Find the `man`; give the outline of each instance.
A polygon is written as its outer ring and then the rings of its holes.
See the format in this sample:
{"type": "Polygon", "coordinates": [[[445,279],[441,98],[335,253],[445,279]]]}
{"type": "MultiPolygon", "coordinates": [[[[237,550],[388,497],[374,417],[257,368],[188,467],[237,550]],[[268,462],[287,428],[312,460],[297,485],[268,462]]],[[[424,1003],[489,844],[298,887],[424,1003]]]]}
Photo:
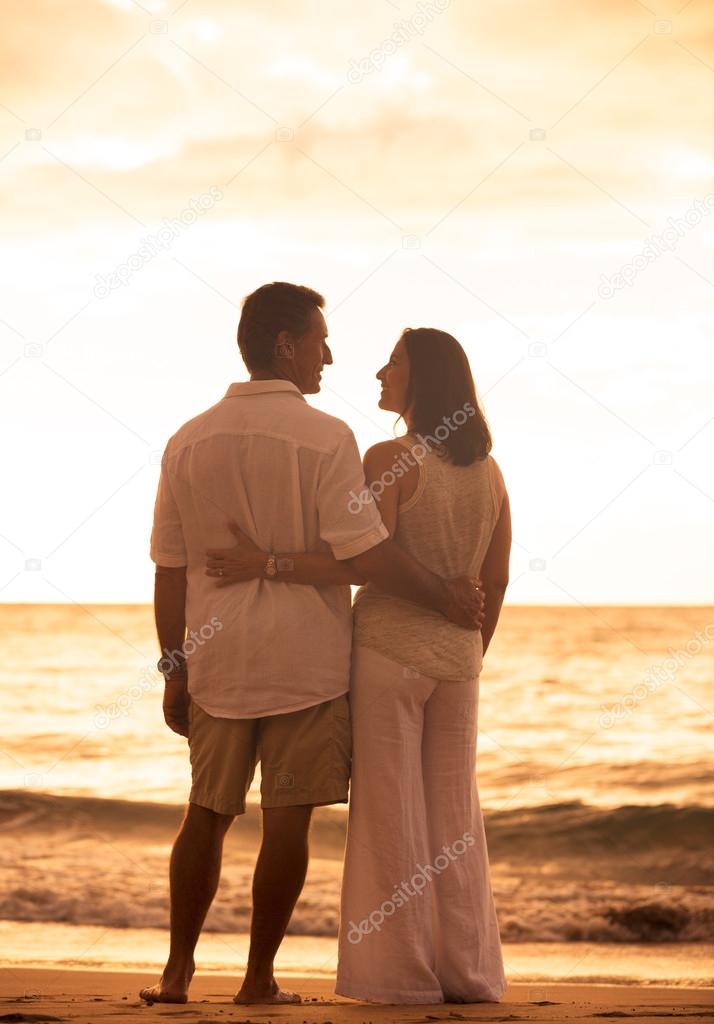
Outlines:
{"type": "MultiPolygon", "coordinates": [[[[219,881],[223,839],[235,816],[244,813],[246,797],[258,760],[261,764],[262,843],[255,870],[249,960],[237,1003],[299,1002],[301,997],[280,990],[273,976],[273,961],[304,883],[308,861],[308,832],[313,806],[347,801],[351,746],[348,696],[351,641],[350,587],[314,587],[256,579],[226,589],[205,572],[207,548],[231,544],[230,521],[234,521],[266,551],[331,551],[338,560],[349,559],[357,572],[389,592],[438,611],[466,628],[479,627],[482,601],[469,579],[446,581],[430,573],[392,542],[369,495],[355,512],[349,497],[366,489],[356,441],[345,423],[310,407],[302,396],[319,392],[323,366],[332,363],[321,295],[307,288],[281,282],[260,287],[243,302],[237,341],[251,381],[231,385],[222,401],[183,426],[169,441],[164,455],[152,530],[151,555],[156,564],[155,616],[165,678],[164,715],[170,729],[189,739],[192,784],[186,816],[173,849],[170,866],[171,936],[169,956],[160,983],[139,993],[147,1001],[186,1002],[194,967],[193,952],[219,881]]],[[[265,571],[279,579],[280,567],[271,556],[265,571]]]]}

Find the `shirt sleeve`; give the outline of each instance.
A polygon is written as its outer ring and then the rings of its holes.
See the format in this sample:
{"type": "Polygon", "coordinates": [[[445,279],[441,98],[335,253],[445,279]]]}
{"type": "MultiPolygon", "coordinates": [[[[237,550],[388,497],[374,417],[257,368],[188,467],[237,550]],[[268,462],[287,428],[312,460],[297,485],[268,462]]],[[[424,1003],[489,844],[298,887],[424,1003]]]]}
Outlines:
{"type": "Polygon", "coordinates": [[[186,566],[188,561],[180,514],[172,489],[166,466],[166,455],[162,460],[161,471],[155,505],[150,547],[150,557],[158,565],[170,567],[179,567],[186,566]]]}
{"type": "Polygon", "coordinates": [[[361,461],[354,435],[350,431],[340,443],[333,454],[326,457],[319,480],[317,497],[320,537],[329,544],[336,559],[343,560],[359,555],[389,538],[389,533],[382,520],[371,493],[367,488],[361,461]]]}

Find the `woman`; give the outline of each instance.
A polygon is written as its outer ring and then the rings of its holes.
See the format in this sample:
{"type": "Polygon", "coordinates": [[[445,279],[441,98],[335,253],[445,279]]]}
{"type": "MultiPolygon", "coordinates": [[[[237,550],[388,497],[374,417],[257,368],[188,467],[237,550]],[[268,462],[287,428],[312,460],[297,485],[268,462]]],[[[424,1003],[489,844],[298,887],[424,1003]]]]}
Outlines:
{"type": "MultiPolygon", "coordinates": [[[[479,576],[486,596],[486,616],[480,633],[462,629],[436,613],[382,592],[368,581],[356,594],[350,699],[353,729],[353,761],[346,856],[342,892],[336,993],[381,1004],[496,1001],[507,989],[475,772],[480,669],[497,623],[507,583],[511,536],[509,503],[501,472],[490,455],[491,435],[479,406],[468,360],[460,344],[446,332],[423,328],[403,331],[387,365],[376,374],[382,386],[379,408],[401,414],[409,430],[403,437],[375,445],[365,455],[365,478],[392,538],[429,569],[443,577],[479,576]]],[[[363,581],[329,554],[291,554],[294,581],[315,585],[363,581]]],[[[222,567],[225,583],[261,573],[268,556],[237,532],[239,545],[228,559],[209,561],[209,570],[222,567]]]]}

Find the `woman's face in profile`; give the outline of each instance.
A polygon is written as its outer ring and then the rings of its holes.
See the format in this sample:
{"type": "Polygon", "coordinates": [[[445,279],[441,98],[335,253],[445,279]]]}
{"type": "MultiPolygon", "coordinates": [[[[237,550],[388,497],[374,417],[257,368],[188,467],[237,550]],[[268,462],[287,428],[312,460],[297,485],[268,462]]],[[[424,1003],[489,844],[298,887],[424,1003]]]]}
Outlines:
{"type": "Polygon", "coordinates": [[[376,375],[382,386],[381,395],[378,403],[380,408],[400,414],[404,414],[409,378],[409,361],[405,343],[402,336],[397,343],[387,363],[376,375]]]}

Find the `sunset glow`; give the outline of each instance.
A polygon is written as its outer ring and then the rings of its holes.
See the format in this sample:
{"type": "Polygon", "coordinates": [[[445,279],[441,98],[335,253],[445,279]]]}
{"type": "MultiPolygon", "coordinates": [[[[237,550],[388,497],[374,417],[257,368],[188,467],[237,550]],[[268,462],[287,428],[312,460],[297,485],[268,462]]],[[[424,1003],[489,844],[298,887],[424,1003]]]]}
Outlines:
{"type": "Polygon", "coordinates": [[[340,5],[271,3],[25,0],[5,6],[14,26],[3,34],[0,142],[3,265],[0,358],[5,479],[19,481],[4,498],[0,550],[0,594],[3,601],[150,601],[149,527],[160,453],[178,424],[220,398],[231,381],[247,378],[234,343],[240,300],[258,284],[275,278],[309,284],[325,294],[334,362],[314,403],[351,424],[362,450],[392,432],[393,417],[377,409],[376,373],[404,326],[434,325],[452,332],[467,348],[511,497],[515,532],[510,603],[695,603],[710,600],[712,569],[712,252],[714,237],[714,38],[707,4],[601,2],[487,5],[371,0],[356,12],[340,5]],[[173,223],[173,235],[149,258],[140,256],[142,244],[173,223]]]}

